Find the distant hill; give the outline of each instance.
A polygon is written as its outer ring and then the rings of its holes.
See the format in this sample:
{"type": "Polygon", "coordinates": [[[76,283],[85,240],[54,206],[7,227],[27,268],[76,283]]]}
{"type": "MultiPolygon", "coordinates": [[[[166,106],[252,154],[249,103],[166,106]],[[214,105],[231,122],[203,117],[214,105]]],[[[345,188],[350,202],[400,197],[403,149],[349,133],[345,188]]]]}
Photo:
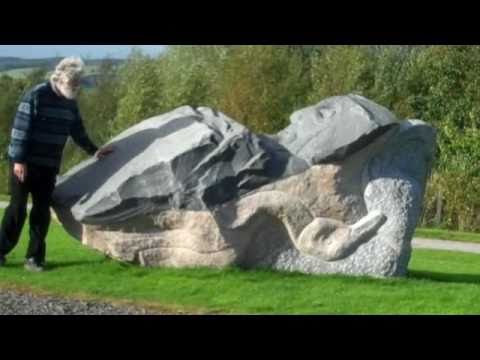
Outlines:
{"type": "MultiPolygon", "coordinates": [[[[0,72],[12,70],[30,68],[28,69],[37,68],[46,68],[51,71],[64,57],[43,58],[39,59],[28,59],[12,57],[0,57],[0,72]]],[[[84,63],[88,66],[97,66],[101,64],[104,59],[87,59],[84,63]]],[[[115,64],[120,64],[124,62],[124,60],[118,59],[108,59],[115,64]]]]}
{"type": "MultiPolygon", "coordinates": [[[[63,58],[59,57],[38,59],[27,59],[12,57],[0,57],[0,75],[7,75],[13,78],[21,78],[26,76],[34,70],[42,68],[48,71],[46,78],[47,80],[55,67],[63,58]]],[[[105,59],[89,59],[85,61],[86,66],[84,75],[82,79],[82,83],[85,88],[92,88],[96,87],[98,76],[98,68],[105,59]]],[[[117,66],[121,64],[126,60],[116,59],[107,59],[117,66]]]]}

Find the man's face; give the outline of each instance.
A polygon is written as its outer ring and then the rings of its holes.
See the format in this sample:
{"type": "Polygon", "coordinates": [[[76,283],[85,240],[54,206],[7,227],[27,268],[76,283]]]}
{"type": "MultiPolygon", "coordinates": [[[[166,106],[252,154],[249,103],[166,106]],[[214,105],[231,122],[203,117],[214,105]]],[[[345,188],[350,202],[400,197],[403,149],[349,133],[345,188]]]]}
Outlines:
{"type": "Polygon", "coordinates": [[[80,84],[80,78],[75,78],[71,79],[67,78],[62,78],[58,83],[58,88],[64,97],[71,100],[75,99],[77,97],[81,87],[80,84]]]}

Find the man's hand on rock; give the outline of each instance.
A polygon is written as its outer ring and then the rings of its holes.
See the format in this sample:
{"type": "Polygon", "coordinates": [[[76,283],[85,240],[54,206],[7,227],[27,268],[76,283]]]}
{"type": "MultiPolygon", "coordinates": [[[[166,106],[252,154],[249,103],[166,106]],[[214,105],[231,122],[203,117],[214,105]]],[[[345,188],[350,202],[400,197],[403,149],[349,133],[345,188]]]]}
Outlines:
{"type": "Polygon", "coordinates": [[[98,159],[102,159],[108,156],[114,152],[114,148],[110,146],[107,146],[103,148],[97,151],[97,152],[95,155],[98,159]]]}
{"type": "Polygon", "coordinates": [[[14,174],[21,183],[24,183],[27,176],[27,166],[26,164],[16,163],[15,162],[13,172],[14,174]]]}

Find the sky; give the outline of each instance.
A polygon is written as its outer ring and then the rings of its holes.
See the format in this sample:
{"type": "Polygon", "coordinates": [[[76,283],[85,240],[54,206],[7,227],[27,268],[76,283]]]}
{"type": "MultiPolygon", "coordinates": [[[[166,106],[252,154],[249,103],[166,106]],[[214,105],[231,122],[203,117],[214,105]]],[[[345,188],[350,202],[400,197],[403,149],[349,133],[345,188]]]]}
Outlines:
{"type": "Polygon", "coordinates": [[[94,58],[102,58],[106,57],[121,58],[127,57],[133,47],[137,47],[141,49],[146,53],[153,56],[157,55],[165,49],[165,45],[0,45],[0,57],[7,57],[34,58],[76,56],[94,58]]]}

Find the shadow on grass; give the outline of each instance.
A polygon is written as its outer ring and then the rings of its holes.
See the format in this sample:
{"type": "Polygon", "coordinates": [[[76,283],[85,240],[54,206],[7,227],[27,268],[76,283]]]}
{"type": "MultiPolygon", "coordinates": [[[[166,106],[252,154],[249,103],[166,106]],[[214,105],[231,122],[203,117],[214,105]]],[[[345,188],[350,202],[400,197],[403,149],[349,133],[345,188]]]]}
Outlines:
{"type": "Polygon", "coordinates": [[[458,274],[446,273],[423,271],[410,271],[408,275],[409,279],[423,280],[427,280],[439,282],[453,283],[474,284],[480,284],[480,274],[458,274]]]}

